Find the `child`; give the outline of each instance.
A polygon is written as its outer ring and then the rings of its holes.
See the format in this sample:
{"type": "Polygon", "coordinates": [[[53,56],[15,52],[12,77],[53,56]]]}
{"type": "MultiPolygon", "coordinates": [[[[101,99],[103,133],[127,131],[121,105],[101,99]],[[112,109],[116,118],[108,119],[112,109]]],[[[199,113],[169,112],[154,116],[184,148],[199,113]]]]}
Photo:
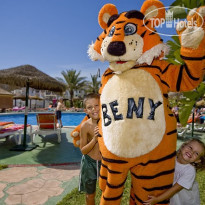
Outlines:
{"type": "Polygon", "coordinates": [[[93,205],[95,204],[95,200],[96,182],[98,178],[101,164],[101,155],[99,150],[98,139],[98,129],[97,125],[99,118],[99,112],[100,108],[99,103],[99,95],[97,94],[90,94],[85,97],[84,101],[85,111],[87,115],[89,115],[90,118],[82,124],[80,132],[80,148],[83,155],[82,157],[81,164],[80,182],[79,187],[79,191],[85,191],[86,193],[86,204],[89,205],[93,205]]]}
{"type": "Polygon", "coordinates": [[[197,168],[203,165],[204,161],[205,148],[205,144],[199,140],[197,139],[192,139],[187,142],[183,143],[178,152],[177,153],[177,154],[174,177],[174,182],[172,187],[162,194],[158,196],[148,196],[148,200],[143,203],[146,205],[153,205],[170,198],[170,205],[200,205],[199,193],[197,181],[196,183],[195,179],[196,171],[194,165],[197,168]]]}
{"type": "Polygon", "coordinates": [[[61,117],[61,112],[64,107],[63,100],[63,98],[60,98],[57,104],[56,111],[57,120],[61,123],[58,124],[60,125],[58,126],[62,128],[63,127],[61,117]]]}

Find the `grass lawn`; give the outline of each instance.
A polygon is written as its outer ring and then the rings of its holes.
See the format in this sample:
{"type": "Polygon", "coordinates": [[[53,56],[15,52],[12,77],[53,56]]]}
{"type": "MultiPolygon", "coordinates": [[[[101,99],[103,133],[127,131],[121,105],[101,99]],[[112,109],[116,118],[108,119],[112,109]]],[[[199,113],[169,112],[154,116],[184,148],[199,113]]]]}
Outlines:
{"type": "Polygon", "coordinates": [[[199,185],[200,194],[201,204],[201,205],[205,205],[205,170],[199,172],[197,172],[197,176],[196,179],[199,185]]]}
{"type": "MultiPolygon", "coordinates": [[[[61,201],[56,205],[85,205],[85,194],[83,193],[79,193],[77,188],[75,188],[72,192],[65,196],[62,201],[61,201]]],[[[197,173],[197,177],[196,179],[199,185],[200,193],[201,204],[204,205],[205,205],[205,170],[198,172],[197,173]]],[[[125,188],[121,204],[126,205],[128,205],[129,204],[130,186],[131,181],[130,176],[129,176],[125,184],[125,188]]],[[[97,185],[96,198],[96,204],[99,204],[100,200],[101,192],[98,186],[97,185]]]]}
{"type": "MultiPolygon", "coordinates": [[[[73,191],[63,198],[64,199],[57,204],[58,205],[85,205],[85,194],[83,193],[79,193],[78,188],[75,188],[73,191]]],[[[128,205],[129,204],[129,200],[130,190],[131,179],[130,175],[129,175],[125,184],[125,188],[121,204],[126,205],[126,204],[128,205]]],[[[98,184],[97,183],[96,196],[96,205],[98,205],[100,203],[101,191],[99,188],[98,184]]]]}

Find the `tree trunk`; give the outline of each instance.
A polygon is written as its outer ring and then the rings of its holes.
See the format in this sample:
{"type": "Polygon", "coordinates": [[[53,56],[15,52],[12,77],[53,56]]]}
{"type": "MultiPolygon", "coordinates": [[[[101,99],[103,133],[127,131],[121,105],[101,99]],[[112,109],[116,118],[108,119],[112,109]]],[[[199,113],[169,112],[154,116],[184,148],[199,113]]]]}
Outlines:
{"type": "Polygon", "coordinates": [[[70,92],[71,102],[70,100],[71,104],[70,102],[71,109],[73,106],[73,95],[74,95],[73,91],[70,92]]]}

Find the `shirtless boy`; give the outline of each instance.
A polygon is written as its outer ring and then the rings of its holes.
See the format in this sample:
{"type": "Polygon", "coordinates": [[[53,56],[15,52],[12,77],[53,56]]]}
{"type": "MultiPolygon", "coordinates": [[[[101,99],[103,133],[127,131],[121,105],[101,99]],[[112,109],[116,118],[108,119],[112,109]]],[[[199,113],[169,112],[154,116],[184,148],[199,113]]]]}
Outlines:
{"type": "Polygon", "coordinates": [[[62,111],[65,107],[63,103],[63,98],[60,98],[57,104],[56,111],[57,120],[59,121],[59,126],[62,127],[63,127],[61,117],[61,113],[62,111]]]}
{"type": "Polygon", "coordinates": [[[99,118],[99,112],[100,108],[99,103],[99,95],[97,94],[88,94],[84,99],[85,112],[90,118],[82,124],[80,132],[80,148],[83,155],[82,157],[81,164],[81,171],[80,178],[79,191],[85,191],[86,193],[86,204],[89,205],[94,205],[95,203],[96,182],[98,178],[101,164],[101,155],[99,150],[98,137],[98,129],[97,125],[99,118]]]}

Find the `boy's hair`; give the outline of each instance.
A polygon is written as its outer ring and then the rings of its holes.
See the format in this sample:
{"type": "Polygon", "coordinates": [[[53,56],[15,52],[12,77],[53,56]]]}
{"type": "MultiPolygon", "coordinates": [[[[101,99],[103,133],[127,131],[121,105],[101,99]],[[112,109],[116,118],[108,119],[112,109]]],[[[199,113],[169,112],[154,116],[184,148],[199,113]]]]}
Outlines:
{"type": "Polygon", "coordinates": [[[84,106],[85,109],[86,107],[86,103],[88,99],[94,99],[92,98],[96,99],[100,99],[100,95],[96,93],[91,93],[87,94],[84,98],[83,102],[84,106]]]}
{"type": "Polygon", "coordinates": [[[202,156],[200,158],[201,162],[197,163],[192,163],[193,166],[198,170],[205,169],[205,143],[200,140],[196,138],[193,138],[183,143],[180,147],[178,151],[179,153],[181,149],[182,148],[186,145],[192,142],[197,142],[202,146],[204,151],[203,152],[202,156]]]}

